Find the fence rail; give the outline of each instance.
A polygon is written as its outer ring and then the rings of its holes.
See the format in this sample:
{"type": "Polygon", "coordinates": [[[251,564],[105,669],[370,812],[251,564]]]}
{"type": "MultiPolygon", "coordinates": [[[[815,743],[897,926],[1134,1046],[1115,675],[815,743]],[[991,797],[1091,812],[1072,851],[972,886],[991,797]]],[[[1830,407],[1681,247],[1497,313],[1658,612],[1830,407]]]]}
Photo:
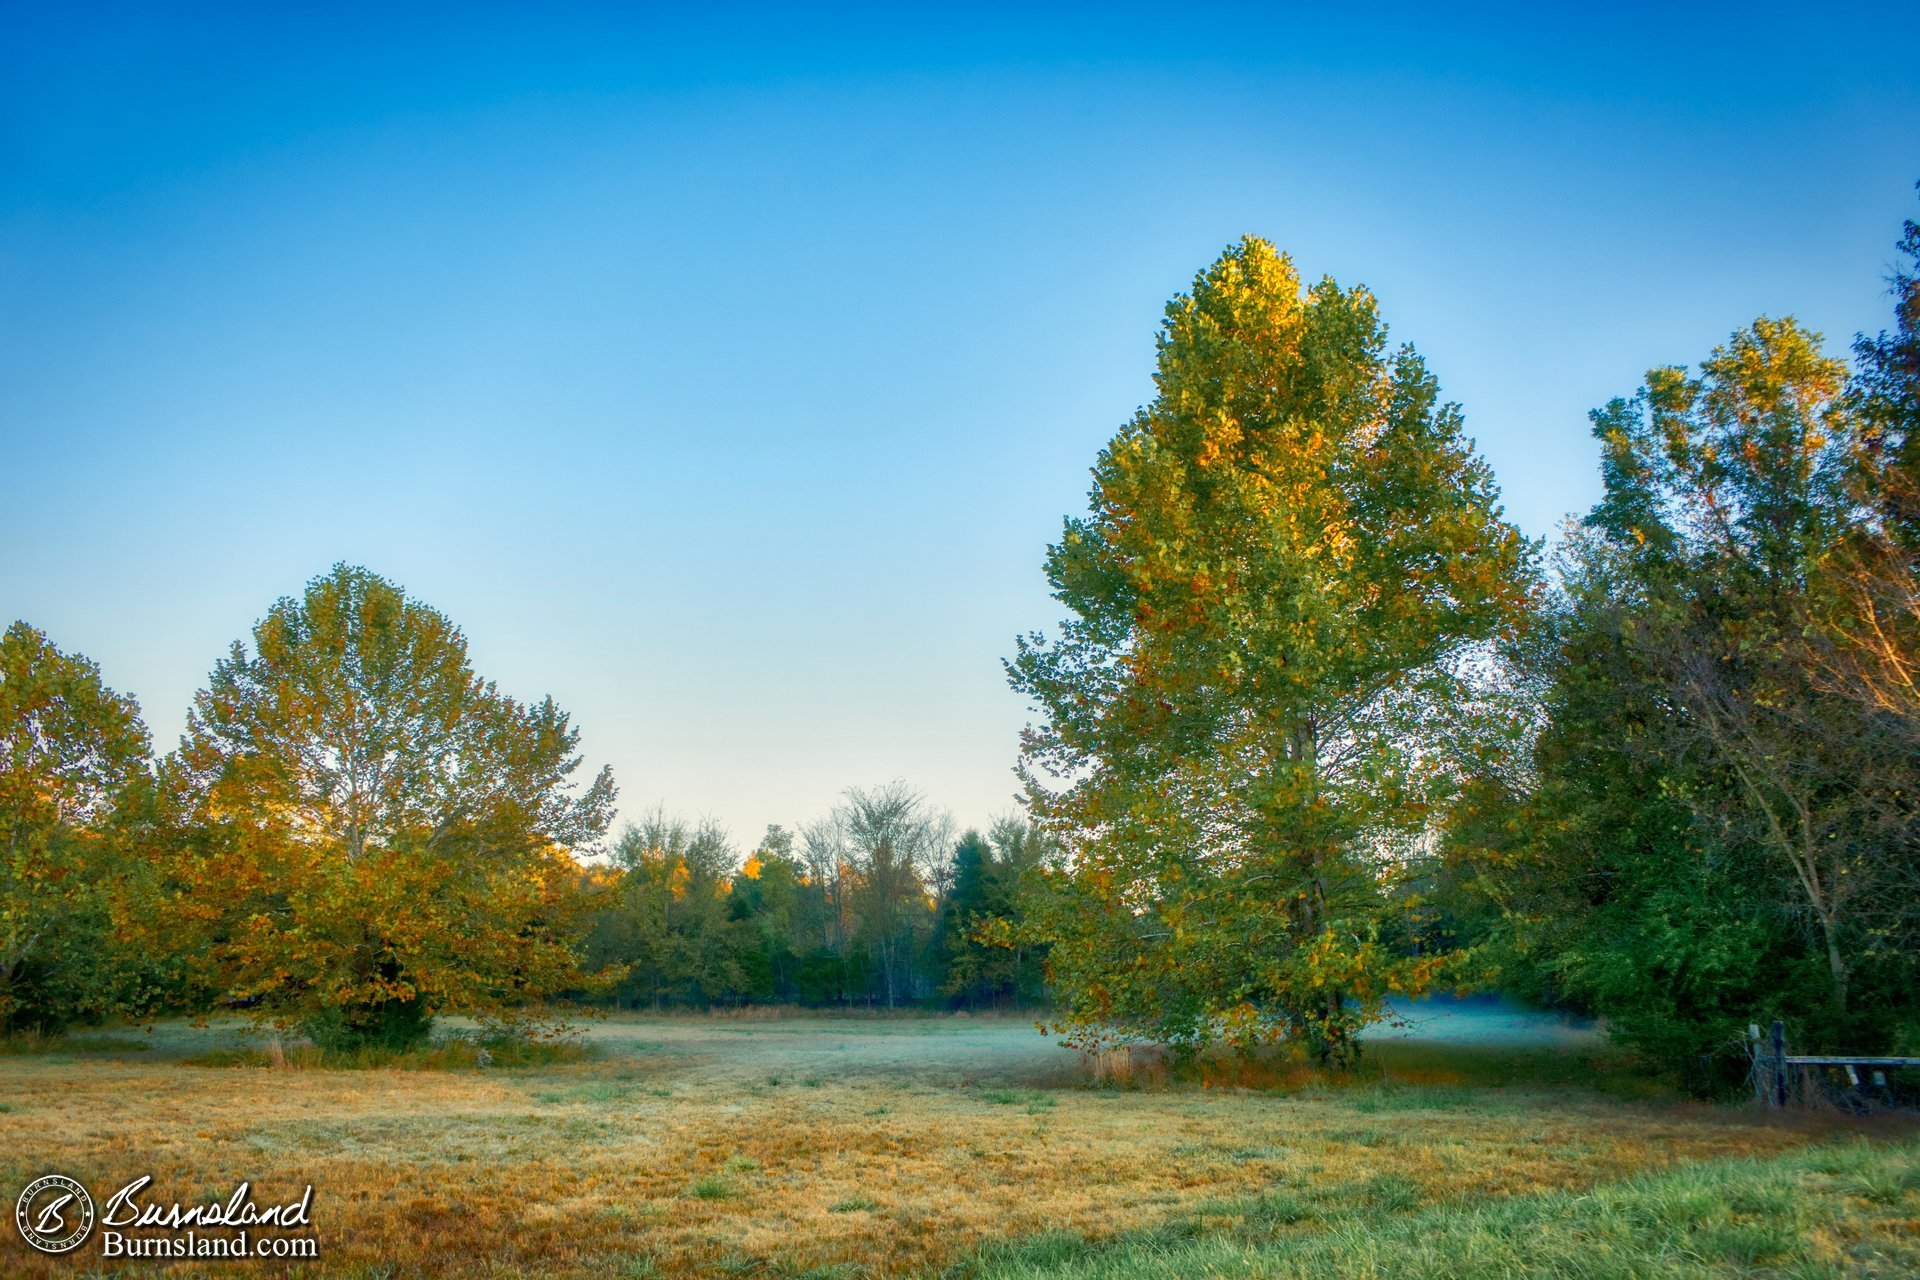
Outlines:
{"type": "Polygon", "coordinates": [[[1748,1028],[1748,1047],[1753,1060],[1752,1081],[1756,1095],[1763,1105],[1776,1109],[1788,1106],[1791,1090],[1789,1068],[1823,1066],[1843,1068],[1851,1085],[1857,1090],[1862,1084],[1857,1068],[1874,1068],[1873,1086],[1884,1089],[1886,1083],[1884,1068],[1920,1067],[1920,1057],[1834,1054],[1816,1055],[1791,1055],[1787,1053],[1784,1022],[1776,1020],[1771,1024],[1770,1033],[1764,1037],[1756,1024],[1748,1028]]]}

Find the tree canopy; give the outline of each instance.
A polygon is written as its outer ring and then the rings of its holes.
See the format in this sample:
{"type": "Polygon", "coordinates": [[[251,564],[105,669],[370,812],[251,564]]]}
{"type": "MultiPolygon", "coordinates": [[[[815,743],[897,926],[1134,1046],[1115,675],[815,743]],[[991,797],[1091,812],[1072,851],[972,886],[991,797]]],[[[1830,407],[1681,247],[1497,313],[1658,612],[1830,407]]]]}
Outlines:
{"type": "Polygon", "coordinates": [[[0,1031],[29,1027],[46,1031],[110,1011],[130,994],[127,980],[138,966],[121,966],[108,891],[117,850],[112,831],[118,807],[147,775],[149,738],[134,701],[105,687],[93,662],[58,650],[42,632],[17,621],[0,636],[0,1031]]]}
{"type": "Polygon", "coordinates": [[[539,998],[581,983],[574,942],[584,904],[582,868],[568,853],[591,851],[610,821],[615,790],[607,770],[578,786],[578,732],[551,700],[522,705],[472,673],[463,634],[445,617],[364,568],[341,565],[275,606],[254,629],[252,648],[236,643],[197,697],[172,770],[194,838],[178,868],[190,914],[207,933],[208,958],[227,997],[341,1040],[412,1040],[441,1008],[502,1017],[539,998]]]}
{"type": "Polygon", "coordinates": [[[1452,779],[1442,722],[1468,700],[1463,662],[1522,613],[1531,591],[1531,547],[1499,513],[1496,486],[1431,375],[1411,348],[1390,349],[1371,294],[1326,280],[1304,288],[1289,258],[1251,237],[1231,248],[1169,306],[1158,343],[1157,394],[1098,457],[1088,515],[1070,521],[1046,558],[1048,580],[1069,612],[1057,638],[1022,638],[1009,674],[1043,716],[1024,741],[1031,808],[1073,858],[1049,923],[1053,988],[1066,1007],[1060,1023],[1081,1039],[1134,1035],[1194,1044],[1221,1034],[1242,1042],[1298,1034],[1324,1053],[1342,1054],[1390,989],[1424,989],[1439,966],[1387,946],[1397,909],[1393,887],[1452,779]]]}

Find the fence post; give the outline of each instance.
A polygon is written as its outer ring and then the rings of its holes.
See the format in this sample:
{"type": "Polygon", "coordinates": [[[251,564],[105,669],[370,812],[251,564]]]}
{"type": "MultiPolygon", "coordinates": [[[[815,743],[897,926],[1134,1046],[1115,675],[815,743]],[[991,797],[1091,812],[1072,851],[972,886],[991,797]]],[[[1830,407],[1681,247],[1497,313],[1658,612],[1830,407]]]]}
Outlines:
{"type": "Polygon", "coordinates": [[[1788,1080],[1784,1023],[1780,1020],[1774,1020],[1771,1027],[1771,1059],[1773,1066],[1773,1105],[1777,1108],[1784,1108],[1788,1101],[1788,1080]]]}

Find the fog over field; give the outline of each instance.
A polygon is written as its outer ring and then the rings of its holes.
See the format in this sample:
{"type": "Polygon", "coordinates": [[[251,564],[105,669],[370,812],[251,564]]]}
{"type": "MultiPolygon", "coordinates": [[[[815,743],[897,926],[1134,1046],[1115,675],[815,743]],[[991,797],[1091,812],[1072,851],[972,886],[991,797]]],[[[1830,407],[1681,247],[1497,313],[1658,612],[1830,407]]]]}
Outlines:
{"type": "MultiPolygon", "coordinates": [[[[456,1277],[955,1276],[1000,1280],[1067,1274],[1352,1276],[1615,1275],[1576,1269],[1600,1257],[1625,1275],[1650,1276],[1673,1248],[1705,1259],[1689,1276],[1732,1277],[1749,1254],[1812,1265],[1839,1247],[1892,1266],[1920,1263],[1911,1239],[1892,1228],[1920,1183],[1912,1149],[1861,1147],[1840,1118],[1781,1126],[1735,1110],[1687,1105],[1642,1080],[1592,1032],[1488,1002],[1432,1001],[1403,1009],[1418,1031],[1376,1036],[1353,1073],[1329,1074],[1284,1053],[1260,1065],[1217,1056],[1180,1071],[1151,1049],[1095,1067],[1016,1016],[883,1016],[856,1014],[618,1015],[578,1022],[588,1052],[544,1065],[505,1067],[442,1055],[439,1066],[339,1070],[228,1019],[201,1028],[177,1020],[78,1037],[39,1053],[0,1056],[0,1179],[17,1184],[55,1168],[104,1190],[149,1173],[158,1199],[220,1194],[237,1171],[267,1200],[311,1188],[319,1274],[367,1280],[399,1258],[422,1259],[421,1273],[456,1277]]],[[[71,1267],[0,1232],[0,1275],[68,1277],[71,1267]]]]}

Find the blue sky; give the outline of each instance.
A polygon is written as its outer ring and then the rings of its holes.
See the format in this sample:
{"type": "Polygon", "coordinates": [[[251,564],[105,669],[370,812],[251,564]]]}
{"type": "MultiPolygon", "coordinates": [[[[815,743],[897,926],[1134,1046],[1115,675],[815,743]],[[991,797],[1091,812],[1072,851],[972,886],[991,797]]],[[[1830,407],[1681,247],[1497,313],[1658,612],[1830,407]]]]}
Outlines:
{"type": "Polygon", "coordinates": [[[819,815],[842,787],[905,777],[968,822],[1011,808],[1020,706],[999,670],[1015,633],[1052,622],[1040,560],[1063,515],[1082,506],[1093,455],[1149,391],[1160,307],[1233,238],[1255,232],[1292,253],[1304,272],[1372,286],[1395,335],[1423,351],[1501,479],[1510,515],[1537,536],[1596,495],[1585,413],[1659,363],[1692,362],[1757,313],[1794,313],[1838,346],[1888,317],[1884,281],[1920,169],[1920,81],[1911,61],[1912,5],[1698,10],[1536,6],[1441,17],[1420,8],[850,9],[449,8],[0,5],[0,617],[25,617],[138,696],[163,747],[213,662],[276,599],[343,558],[388,574],[465,626],[479,670],[523,698],[551,693],[577,717],[591,761],[613,764],[629,814],[655,801],[722,819],[742,840],[819,815]]]}

